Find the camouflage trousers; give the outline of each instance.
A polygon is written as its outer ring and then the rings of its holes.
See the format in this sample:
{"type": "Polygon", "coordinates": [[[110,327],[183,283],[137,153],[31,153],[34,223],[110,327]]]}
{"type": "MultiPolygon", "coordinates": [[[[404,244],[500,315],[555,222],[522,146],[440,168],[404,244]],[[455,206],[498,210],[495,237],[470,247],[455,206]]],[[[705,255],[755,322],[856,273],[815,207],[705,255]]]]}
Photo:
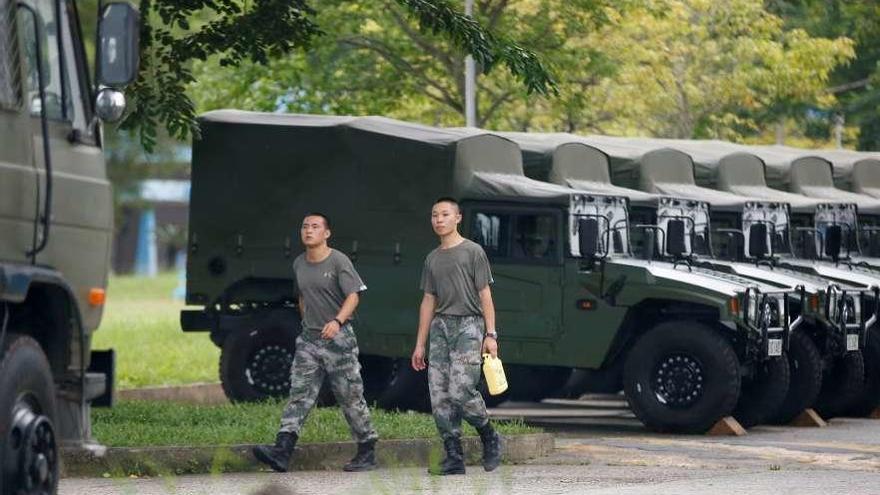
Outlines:
{"type": "Polygon", "coordinates": [[[483,397],[477,389],[480,380],[481,368],[481,352],[485,323],[482,316],[450,316],[437,314],[431,321],[429,336],[428,376],[433,418],[441,437],[445,439],[461,436],[461,424],[462,418],[476,428],[483,427],[489,420],[483,397]]]}
{"type": "Polygon", "coordinates": [[[350,324],[345,324],[332,339],[323,339],[319,331],[304,329],[297,339],[294,359],[291,368],[291,379],[290,398],[282,414],[280,431],[299,434],[303,424],[314,405],[326,375],[329,379],[333,393],[350,427],[353,439],[359,443],[379,438],[372,426],[370,416],[364,396],[364,392],[358,357],[359,351],[353,329],[350,324]]]}

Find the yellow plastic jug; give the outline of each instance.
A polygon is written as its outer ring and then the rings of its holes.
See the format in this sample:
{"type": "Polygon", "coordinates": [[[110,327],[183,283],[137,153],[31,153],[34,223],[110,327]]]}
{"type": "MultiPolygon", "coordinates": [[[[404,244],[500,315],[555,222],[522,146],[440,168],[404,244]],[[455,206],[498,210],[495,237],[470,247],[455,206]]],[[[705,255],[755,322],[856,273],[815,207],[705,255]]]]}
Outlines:
{"type": "Polygon", "coordinates": [[[483,355],[483,370],[490,395],[498,395],[507,390],[508,385],[501,360],[487,353],[483,355]]]}

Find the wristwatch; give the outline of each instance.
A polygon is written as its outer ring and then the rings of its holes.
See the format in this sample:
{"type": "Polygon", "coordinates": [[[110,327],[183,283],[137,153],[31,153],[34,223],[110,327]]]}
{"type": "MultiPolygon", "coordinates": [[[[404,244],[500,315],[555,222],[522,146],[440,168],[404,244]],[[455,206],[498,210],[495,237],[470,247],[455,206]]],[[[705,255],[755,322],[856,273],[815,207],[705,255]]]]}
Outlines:
{"type": "Polygon", "coordinates": [[[497,332],[493,331],[489,332],[486,332],[485,337],[489,337],[497,341],[498,340],[498,336],[497,332]]]}

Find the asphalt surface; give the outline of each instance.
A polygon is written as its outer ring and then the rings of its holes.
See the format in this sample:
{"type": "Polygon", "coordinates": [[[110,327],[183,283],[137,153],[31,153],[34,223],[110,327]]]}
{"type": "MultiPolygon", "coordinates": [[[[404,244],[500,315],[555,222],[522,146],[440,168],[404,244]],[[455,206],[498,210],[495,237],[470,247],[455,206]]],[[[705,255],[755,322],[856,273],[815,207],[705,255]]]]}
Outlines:
{"type": "Polygon", "coordinates": [[[469,467],[467,476],[435,477],[418,468],[380,469],[369,473],[317,472],[235,474],[145,479],[64,479],[61,484],[60,494],[194,494],[216,495],[231,494],[448,494],[455,495],[478,494],[706,494],[781,495],[880,494],[880,420],[860,419],[834,419],[826,428],[755,427],[744,437],[721,437],[662,435],[646,432],[628,413],[603,404],[557,404],[534,405],[516,404],[495,411],[496,416],[524,416],[558,434],[555,451],[551,455],[517,466],[503,466],[494,473],[486,473],[478,466],[469,467]],[[595,409],[605,410],[606,414],[596,413],[595,409]]]}

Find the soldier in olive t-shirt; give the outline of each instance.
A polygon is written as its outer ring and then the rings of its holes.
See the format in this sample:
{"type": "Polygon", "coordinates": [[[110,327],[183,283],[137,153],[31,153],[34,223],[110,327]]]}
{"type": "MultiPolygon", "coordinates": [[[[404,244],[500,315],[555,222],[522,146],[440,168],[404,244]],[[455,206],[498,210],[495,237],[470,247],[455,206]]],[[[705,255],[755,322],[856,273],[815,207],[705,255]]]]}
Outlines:
{"type": "Polygon", "coordinates": [[[483,316],[478,292],[493,282],[489,263],[483,248],[471,240],[463,239],[461,243],[453,247],[445,249],[439,247],[430,252],[426,258],[421,281],[421,290],[436,297],[435,314],[454,316],[483,316]]]}
{"type": "Polygon", "coordinates": [[[328,321],[332,321],[336,316],[346,297],[352,293],[365,291],[367,289],[348,257],[332,248],[330,255],[322,261],[316,263],[308,262],[302,254],[296,258],[293,264],[296,280],[297,291],[303,299],[304,310],[303,315],[303,328],[311,330],[321,330],[328,321]]]}
{"type": "Polygon", "coordinates": [[[483,467],[487,472],[498,468],[501,457],[500,437],[490,424],[484,400],[477,388],[480,378],[481,352],[497,356],[497,334],[494,327],[495,314],[489,286],[493,281],[488,259],[481,246],[461,236],[457,229],[463,217],[458,204],[453,198],[439,198],[432,208],[432,227],[440,239],[440,245],[429,253],[425,261],[420,286],[424,294],[420,309],[419,328],[412,358],[412,367],[417,370],[427,368],[433,418],[444,443],[446,455],[437,472],[444,475],[465,473],[461,436],[462,418],[478,430],[483,444],[483,467]],[[426,366],[424,359],[426,340],[428,349],[428,361],[426,366]]]}

